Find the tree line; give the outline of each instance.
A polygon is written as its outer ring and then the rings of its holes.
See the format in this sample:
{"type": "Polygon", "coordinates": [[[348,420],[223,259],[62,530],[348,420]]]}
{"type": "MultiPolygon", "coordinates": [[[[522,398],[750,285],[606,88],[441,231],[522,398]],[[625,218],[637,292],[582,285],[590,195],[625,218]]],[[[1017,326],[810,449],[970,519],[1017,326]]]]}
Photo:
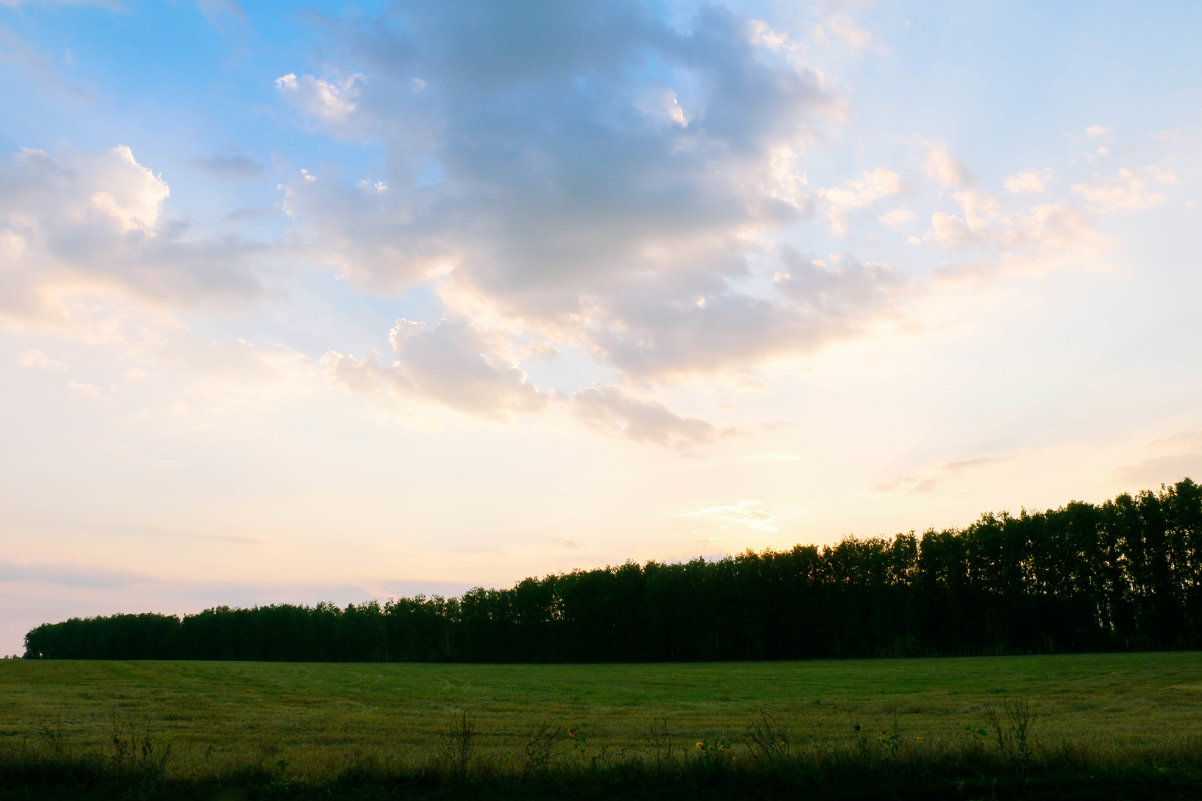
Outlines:
{"type": "Polygon", "coordinates": [[[1202,488],[1187,478],[1170,487],[1119,496],[1098,506],[1078,501],[1045,512],[986,514],[968,527],[872,538],[849,537],[834,545],[745,553],[715,561],[633,564],[525,579],[509,589],[472,589],[459,598],[419,596],[349,605],[217,607],[193,615],[123,614],[40,625],[25,636],[26,658],[532,662],[788,659],[1202,648],[1202,488]]]}

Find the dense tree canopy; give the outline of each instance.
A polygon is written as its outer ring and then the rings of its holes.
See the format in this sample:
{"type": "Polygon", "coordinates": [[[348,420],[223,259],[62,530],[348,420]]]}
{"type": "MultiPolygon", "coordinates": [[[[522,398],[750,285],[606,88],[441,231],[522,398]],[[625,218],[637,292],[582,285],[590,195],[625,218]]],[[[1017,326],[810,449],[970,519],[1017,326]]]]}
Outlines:
{"type": "Polygon", "coordinates": [[[193,615],[126,614],[41,625],[25,635],[27,658],[211,659],[359,661],[589,661],[705,660],[1023,653],[1119,649],[1202,648],[1202,488],[1186,478],[1170,488],[1120,496],[1099,506],[1078,502],[1040,513],[987,514],[966,529],[900,534],[892,538],[849,539],[823,548],[799,545],[787,551],[748,552],[716,561],[634,564],[527,579],[508,589],[473,589],[459,599],[421,596],[340,607],[277,605],[249,609],[215,608],[193,615]]]}

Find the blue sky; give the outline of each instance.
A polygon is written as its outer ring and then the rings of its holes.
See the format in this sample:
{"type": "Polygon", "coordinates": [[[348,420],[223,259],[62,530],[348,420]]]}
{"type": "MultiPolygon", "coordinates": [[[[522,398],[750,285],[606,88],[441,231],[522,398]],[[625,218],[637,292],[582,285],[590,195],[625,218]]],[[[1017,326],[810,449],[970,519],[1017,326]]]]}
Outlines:
{"type": "Polygon", "coordinates": [[[68,616],[151,610],[186,612],[221,603],[346,601],[509,584],[524,577],[638,559],[670,560],[970,523],[980,513],[1097,500],[1202,473],[1202,371],[1197,370],[1200,134],[1198,4],[889,2],[277,3],[0,0],[0,232],[0,411],[9,422],[0,460],[0,652],[15,652],[31,625],[68,616]]]}

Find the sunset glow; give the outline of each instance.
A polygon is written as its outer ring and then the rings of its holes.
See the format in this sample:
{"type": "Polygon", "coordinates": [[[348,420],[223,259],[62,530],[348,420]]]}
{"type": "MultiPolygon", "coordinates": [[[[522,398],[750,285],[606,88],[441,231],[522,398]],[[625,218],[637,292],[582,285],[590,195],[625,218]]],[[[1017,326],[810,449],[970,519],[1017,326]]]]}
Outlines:
{"type": "Polygon", "coordinates": [[[0,0],[0,345],[0,654],[21,653],[24,632],[43,621],[120,612],[194,612],[209,606],[358,601],[509,585],[525,577],[634,561],[670,561],[972,523],[984,511],[1039,509],[1202,477],[1201,272],[1202,116],[1196,36],[1202,4],[878,2],[343,2],[286,3],[0,0]]]}

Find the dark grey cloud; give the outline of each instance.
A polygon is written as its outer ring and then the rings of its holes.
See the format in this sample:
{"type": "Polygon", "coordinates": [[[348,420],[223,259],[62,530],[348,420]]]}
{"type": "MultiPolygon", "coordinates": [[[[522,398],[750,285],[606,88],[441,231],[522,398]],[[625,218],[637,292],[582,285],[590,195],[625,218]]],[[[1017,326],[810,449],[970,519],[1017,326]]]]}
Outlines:
{"type": "Polygon", "coordinates": [[[264,165],[245,156],[225,156],[215,155],[209,157],[194,159],[189,162],[191,166],[219,180],[228,181],[246,180],[258,177],[266,170],[264,165]]]}
{"type": "Polygon", "coordinates": [[[884,264],[863,264],[849,254],[837,255],[826,261],[808,258],[785,246],[774,250],[775,261],[782,271],[774,276],[775,297],[759,297],[734,291],[712,271],[706,280],[694,280],[691,286],[665,289],[650,279],[630,283],[627,292],[606,300],[606,318],[615,322],[594,328],[592,339],[598,357],[635,376],[652,377],[678,373],[736,369],[766,358],[807,352],[831,341],[858,335],[868,323],[895,312],[903,299],[916,288],[908,278],[884,264]]]}
{"type": "Polygon", "coordinates": [[[279,94],[335,135],[380,142],[388,155],[380,174],[342,177],[329,170],[298,173],[288,185],[284,208],[298,222],[294,234],[312,252],[361,285],[389,293],[436,276],[448,305],[463,309],[483,301],[534,330],[552,332],[592,346],[600,357],[628,372],[643,374],[718,367],[750,361],[823,339],[820,320],[789,299],[751,295],[734,288],[752,273],[750,257],[764,258],[754,238],[814,214],[814,200],[806,190],[800,155],[842,107],[816,71],[800,68],[759,45],[751,21],[722,8],[702,7],[682,25],[672,23],[657,4],[636,2],[552,3],[413,2],[393,5],[382,19],[323,22],[331,38],[325,73],[280,76],[279,94]],[[720,334],[724,344],[714,359],[703,356],[720,334]],[[707,297],[706,312],[690,311],[700,292],[707,297]],[[687,341],[715,329],[719,333],[692,347],[687,341]]]}

